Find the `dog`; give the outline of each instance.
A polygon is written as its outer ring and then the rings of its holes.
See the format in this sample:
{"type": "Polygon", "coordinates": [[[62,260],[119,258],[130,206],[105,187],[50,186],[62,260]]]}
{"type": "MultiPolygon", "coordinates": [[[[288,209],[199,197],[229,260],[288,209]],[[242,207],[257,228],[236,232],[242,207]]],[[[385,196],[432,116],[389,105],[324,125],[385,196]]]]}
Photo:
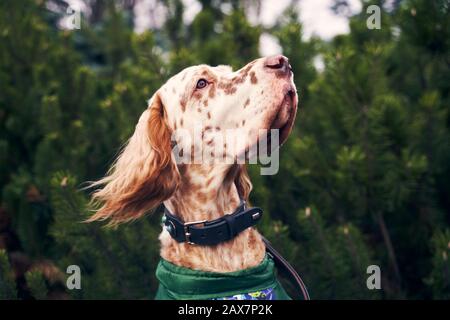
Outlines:
{"type": "MultiPolygon", "coordinates": [[[[215,160],[219,158],[236,160],[240,156],[248,156],[248,150],[262,139],[261,129],[268,130],[275,129],[279,134],[279,145],[283,144],[291,131],[296,116],[298,99],[292,71],[287,58],[281,55],[255,59],[236,72],[232,71],[231,67],[222,65],[214,67],[203,65],[188,67],[169,79],[149,100],[148,107],[141,116],[132,136],[105,177],[93,183],[97,189],[91,197],[98,208],[88,221],[107,220],[111,226],[137,219],[163,203],[167,211],[184,223],[202,223],[226,217],[248,199],[252,186],[244,164],[227,161],[215,161],[178,164],[173,151],[174,146],[183,146],[183,152],[190,160],[200,146],[209,146],[208,155],[215,160]],[[235,144],[218,138],[225,130],[235,144]],[[195,128],[199,128],[197,138],[186,138],[190,135],[195,136],[195,128]],[[174,140],[174,132],[183,131],[174,140]],[[246,141],[235,148],[239,141],[246,141]]],[[[262,237],[253,227],[249,227],[228,240],[214,245],[195,245],[188,241],[178,242],[165,227],[159,237],[161,244],[160,254],[165,266],[179,271],[183,269],[186,274],[199,272],[211,275],[234,275],[243,271],[257,269],[267,258],[262,237]]],[[[204,294],[199,296],[210,298],[221,298],[238,296],[234,290],[225,290],[218,296],[204,294]]],[[[190,299],[189,293],[181,293],[176,297],[190,299]]],[[[165,287],[169,293],[175,291],[166,282],[165,287]]],[[[262,296],[271,296],[263,291],[262,296]]],[[[166,294],[164,298],[171,298],[166,294]]]]}

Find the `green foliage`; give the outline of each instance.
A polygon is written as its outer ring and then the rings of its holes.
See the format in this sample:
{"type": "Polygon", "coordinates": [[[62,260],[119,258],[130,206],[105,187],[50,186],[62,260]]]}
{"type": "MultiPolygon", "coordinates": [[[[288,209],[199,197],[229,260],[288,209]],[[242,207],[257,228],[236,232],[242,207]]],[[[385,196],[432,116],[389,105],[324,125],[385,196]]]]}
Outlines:
{"type": "MultiPolygon", "coordinates": [[[[80,265],[82,290],[66,290],[72,298],[152,299],[158,284],[153,273],[159,258],[157,237],[160,230],[158,213],[112,231],[97,224],[87,224],[89,195],[82,182],[100,178],[131,133],[149,98],[171,75],[192,64],[228,64],[237,69],[258,56],[259,40],[262,33],[269,33],[277,39],[285,55],[289,57],[300,98],[300,105],[295,129],[280,153],[280,170],[276,176],[260,176],[258,166],[249,166],[253,184],[252,203],[263,208],[265,213],[260,229],[301,273],[315,299],[450,298],[448,253],[450,197],[449,71],[449,7],[444,0],[411,0],[395,3],[389,11],[382,10],[382,29],[367,30],[365,8],[374,1],[363,1],[363,11],[350,17],[350,33],[325,41],[315,38],[306,41],[295,3],[290,4],[273,27],[249,23],[248,8],[256,9],[260,1],[201,1],[202,9],[190,23],[183,21],[184,5],[180,0],[161,1],[168,13],[164,24],[138,34],[133,32],[132,5],[98,1],[88,2],[93,15],[83,18],[81,30],[61,30],[56,23],[64,15],[48,11],[45,1],[0,1],[0,173],[1,209],[5,209],[13,219],[8,231],[17,234],[23,251],[31,260],[44,258],[53,261],[63,273],[69,265],[80,265]],[[369,291],[366,286],[366,267],[373,264],[381,266],[383,291],[369,291]],[[313,66],[318,57],[323,60],[323,70],[313,66]]],[[[0,299],[12,299],[18,296],[6,252],[0,249],[0,299]]],[[[41,299],[51,296],[52,286],[45,273],[27,272],[25,279],[33,297],[41,299]]],[[[0,238],[5,231],[0,219],[0,238]]]]}
{"type": "Polygon", "coordinates": [[[51,191],[52,207],[56,208],[54,215],[54,222],[50,231],[58,246],[57,261],[63,271],[70,265],[79,265],[81,269],[81,282],[82,290],[70,290],[74,298],[93,299],[112,299],[119,296],[128,299],[147,299],[151,298],[157,287],[154,271],[158,258],[158,248],[155,244],[160,228],[156,217],[136,222],[114,230],[103,227],[99,224],[88,224],[83,221],[89,214],[86,196],[77,189],[78,185],[74,177],[62,172],[57,172],[53,178],[51,184],[51,191]]]}
{"type": "Polygon", "coordinates": [[[27,283],[33,297],[38,300],[42,300],[47,298],[47,294],[48,292],[44,277],[43,276],[40,272],[34,271],[29,271],[25,275],[27,283]]]}
{"type": "Polygon", "coordinates": [[[349,223],[337,226],[327,226],[316,208],[317,207],[308,207],[298,212],[298,222],[301,227],[301,231],[306,243],[300,254],[303,260],[308,262],[304,271],[310,287],[315,288],[321,293],[320,299],[332,299],[337,296],[343,299],[350,299],[358,296],[362,299],[374,299],[379,298],[379,292],[366,290],[366,268],[374,262],[370,248],[365,244],[365,240],[360,230],[355,226],[349,223]],[[315,268],[319,264],[324,264],[323,268],[315,268]]]}
{"type": "Polygon", "coordinates": [[[449,293],[450,285],[450,263],[449,259],[450,249],[450,229],[435,232],[431,240],[433,253],[432,264],[432,270],[429,276],[425,281],[433,290],[433,297],[437,299],[444,299],[448,300],[450,297],[449,293]]]}
{"type": "Polygon", "coordinates": [[[17,299],[17,294],[12,270],[9,263],[7,254],[5,250],[1,249],[0,252],[0,300],[6,300],[17,299]]]}

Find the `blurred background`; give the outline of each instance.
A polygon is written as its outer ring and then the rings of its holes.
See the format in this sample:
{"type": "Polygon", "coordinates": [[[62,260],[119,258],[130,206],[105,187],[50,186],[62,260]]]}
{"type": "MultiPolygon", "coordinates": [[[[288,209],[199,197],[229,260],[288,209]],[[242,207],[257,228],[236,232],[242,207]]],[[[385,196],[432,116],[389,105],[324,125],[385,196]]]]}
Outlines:
{"type": "Polygon", "coordinates": [[[228,64],[237,68],[262,55],[282,53],[290,59],[300,97],[300,106],[294,132],[281,151],[280,170],[276,176],[260,176],[258,166],[249,166],[254,187],[250,201],[265,210],[265,218],[258,227],[300,272],[314,299],[450,299],[450,147],[449,143],[450,27],[449,2],[445,0],[366,1],[324,0],[289,1],[249,0],[244,1],[190,0],[77,0],[3,0],[0,6],[0,299],[153,299],[157,285],[154,273],[159,257],[160,212],[114,230],[103,228],[102,224],[81,224],[88,214],[89,193],[79,190],[85,181],[97,179],[105,173],[120,148],[131,135],[148,98],[172,75],[193,64],[228,64]],[[366,8],[373,3],[381,8],[381,29],[368,29],[366,8]],[[81,290],[67,290],[68,265],[78,265],[81,269],[81,290]],[[381,290],[367,290],[368,265],[378,265],[381,269],[381,290]],[[80,9],[79,29],[73,15],[80,9]]]}

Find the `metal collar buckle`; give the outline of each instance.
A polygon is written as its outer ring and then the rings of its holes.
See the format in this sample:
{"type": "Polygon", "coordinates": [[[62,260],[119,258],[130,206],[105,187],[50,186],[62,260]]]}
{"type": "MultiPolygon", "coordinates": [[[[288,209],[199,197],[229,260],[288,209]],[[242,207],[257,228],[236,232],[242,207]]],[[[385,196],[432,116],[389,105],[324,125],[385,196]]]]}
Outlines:
{"type": "Polygon", "coordinates": [[[207,220],[198,220],[200,221],[187,222],[183,224],[184,228],[185,239],[187,243],[192,245],[196,243],[191,242],[191,238],[190,237],[191,235],[190,230],[190,226],[199,224],[203,224],[204,225],[207,220]]]}

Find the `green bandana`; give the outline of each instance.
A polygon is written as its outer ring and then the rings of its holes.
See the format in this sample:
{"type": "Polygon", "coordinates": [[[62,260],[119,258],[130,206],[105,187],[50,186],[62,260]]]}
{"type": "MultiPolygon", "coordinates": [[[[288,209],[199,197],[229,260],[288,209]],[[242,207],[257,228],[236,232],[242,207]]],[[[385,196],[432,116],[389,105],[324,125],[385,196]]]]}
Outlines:
{"type": "Polygon", "coordinates": [[[235,272],[221,273],[200,271],[186,268],[175,265],[163,259],[159,263],[156,272],[156,276],[160,283],[155,299],[160,300],[195,300],[218,299],[230,299],[234,300],[249,299],[253,300],[258,299],[262,299],[291,300],[281,285],[276,278],[275,273],[274,262],[266,255],[263,261],[258,266],[235,272]]]}

